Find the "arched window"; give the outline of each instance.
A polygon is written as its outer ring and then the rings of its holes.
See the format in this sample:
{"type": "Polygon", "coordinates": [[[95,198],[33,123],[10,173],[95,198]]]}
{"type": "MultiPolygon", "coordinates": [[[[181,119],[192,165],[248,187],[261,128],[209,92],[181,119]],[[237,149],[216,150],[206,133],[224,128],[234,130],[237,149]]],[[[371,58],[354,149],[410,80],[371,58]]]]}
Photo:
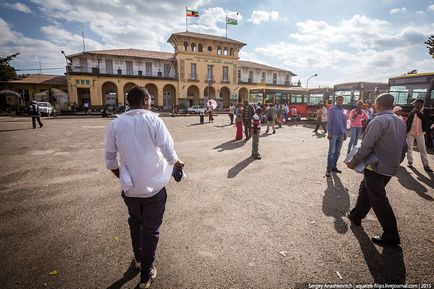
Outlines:
{"type": "Polygon", "coordinates": [[[207,48],[210,53],[212,50],[212,46],[208,46],[208,48],[207,48]]]}
{"type": "Polygon", "coordinates": [[[230,53],[229,51],[230,56],[233,56],[233,48],[230,48],[230,53]]]}
{"type": "Polygon", "coordinates": [[[193,41],[193,43],[191,43],[191,51],[196,52],[197,50],[196,49],[196,45],[193,41]]]}
{"type": "Polygon", "coordinates": [[[184,42],[184,50],[187,51],[188,51],[188,45],[189,47],[188,42],[184,42]]]}
{"type": "Polygon", "coordinates": [[[203,48],[201,43],[199,43],[198,46],[198,50],[199,52],[203,52],[203,48]]]}
{"type": "Polygon", "coordinates": [[[224,56],[228,55],[228,52],[227,47],[224,47],[223,51],[223,55],[226,55],[224,56]]]}
{"type": "Polygon", "coordinates": [[[222,54],[222,49],[219,45],[217,48],[217,54],[220,55],[222,54]]]}

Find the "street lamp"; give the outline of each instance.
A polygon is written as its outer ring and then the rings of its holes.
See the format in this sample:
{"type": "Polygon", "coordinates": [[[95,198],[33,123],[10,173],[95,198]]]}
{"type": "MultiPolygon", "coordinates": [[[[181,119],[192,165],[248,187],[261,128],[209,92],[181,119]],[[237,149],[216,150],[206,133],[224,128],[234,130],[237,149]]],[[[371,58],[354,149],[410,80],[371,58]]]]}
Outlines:
{"type": "Polygon", "coordinates": [[[66,64],[66,72],[67,82],[68,98],[68,103],[70,99],[70,90],[71,92],[70,88],[71,84],[69,82],[69,65],[68,60],[64,51],[62,49],[61,51],[61,55],[62,53],[65,58],[66,64]]]}
{"type": "Polygon", "coordinates": [[[313,75],[307,79],[306,84],[306,88],[308,88],[308,83],[311,78],[318,76],[318,74],[315,74],[313,75]]]}

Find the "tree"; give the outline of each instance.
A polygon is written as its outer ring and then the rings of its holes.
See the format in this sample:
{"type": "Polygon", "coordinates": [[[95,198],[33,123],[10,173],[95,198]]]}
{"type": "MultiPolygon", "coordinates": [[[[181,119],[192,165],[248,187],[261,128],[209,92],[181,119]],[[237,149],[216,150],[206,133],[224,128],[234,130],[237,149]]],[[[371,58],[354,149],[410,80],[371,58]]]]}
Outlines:
{"type": "Polygon", "coordinates": [[[434,58],[434,35],[431,35],[427,41],[423,43],[425,43],[426,44],[429,51],[428,53],[434,58]]]}
{"type": "Polygon", "coordinates": [[[17,78],[17,76],[15,68],[8,63],[20,54],[18,53],[2,58],[0,58],[0,81],[8,81],[8,80],[17,78]]]}

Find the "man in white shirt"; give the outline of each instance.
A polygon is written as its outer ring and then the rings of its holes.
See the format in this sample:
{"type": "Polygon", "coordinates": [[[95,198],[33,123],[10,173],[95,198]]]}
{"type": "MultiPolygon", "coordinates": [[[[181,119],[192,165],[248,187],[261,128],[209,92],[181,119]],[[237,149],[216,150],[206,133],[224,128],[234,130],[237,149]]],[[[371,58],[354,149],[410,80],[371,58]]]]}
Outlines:
{"type": "Polygon", "coordinates": [[[106,167],[114,173],[120,180],[123,198],[128,208],[129,216],[128,223],[129,223],[136,268],[141,268],[141,277],[139,288],[149,288],[156,275],[156,270],[154,266],[155,254],[159,238],[159,229],[163,218],[167,196],[165,186],[171,178],[174,167],[181,168],[184,164],[178,157],[174,149],[174,143],[164,123],[157,115],[149,110],[151,97],[145,89],[137,86],[129,91],[127,98],[130,106],[130,110],[111,122],[107,128],[105,143],[105,153],[106,167]],[[118,152],[120,156],[120,163],[118,163],[117,156],[118,152]]]}

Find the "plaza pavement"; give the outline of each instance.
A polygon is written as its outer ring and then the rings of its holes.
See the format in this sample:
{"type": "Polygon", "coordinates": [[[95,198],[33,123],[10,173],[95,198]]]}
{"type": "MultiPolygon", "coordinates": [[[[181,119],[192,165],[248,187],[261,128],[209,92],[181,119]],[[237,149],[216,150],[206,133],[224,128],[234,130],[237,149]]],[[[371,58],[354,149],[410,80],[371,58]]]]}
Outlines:
{"type": "MultiPolygon", "coordinates": [[[[328,181],[324,177],[328,143],[323,135],[313,135],[311,125],[305,123],[279,129],[275,135],[260,137],[260,150],[264,159],[255,162],[250,158],[252,142],[234,141],[235,128],[228,125],[227,115],[218,115],[213,124],[198,125],[198,117],[163,118],[174,138],[178,155],[185,161],[188,178],[178,183],[172,180],[168,185],[168,199],[156,261],[158,276],[151,288],[295,288],[297,283],[332,282],[434,282],[434,191],[434,176],[422,170],[419,153],[415,153],[415,169],[400,167],[398,178],[393,178],[387,187],[388,195],[397,217],[402,243],[400,248],[383,248],[370,243],[371,235],[381,233],[380,225],[372,211],[363,223],[363,228],[353,228],[344,215],[355,203],[361,175],[347,169],[340,163],[343,173],[328,181]]],[[[118,181],[105,167],[103,159],[103,139],[108,119],[94,118],[62,119],[43,119],[45,127],[32,130],[30,118],[1,117],[0,122],[0,255],[1,259],[0,288],[135,288],[140,278],[128,270],[132,258],[126,208],[121,198],[118,181]]],[[[434,167],[434,156],[429,154],[430,162],[434,167]]]]}

